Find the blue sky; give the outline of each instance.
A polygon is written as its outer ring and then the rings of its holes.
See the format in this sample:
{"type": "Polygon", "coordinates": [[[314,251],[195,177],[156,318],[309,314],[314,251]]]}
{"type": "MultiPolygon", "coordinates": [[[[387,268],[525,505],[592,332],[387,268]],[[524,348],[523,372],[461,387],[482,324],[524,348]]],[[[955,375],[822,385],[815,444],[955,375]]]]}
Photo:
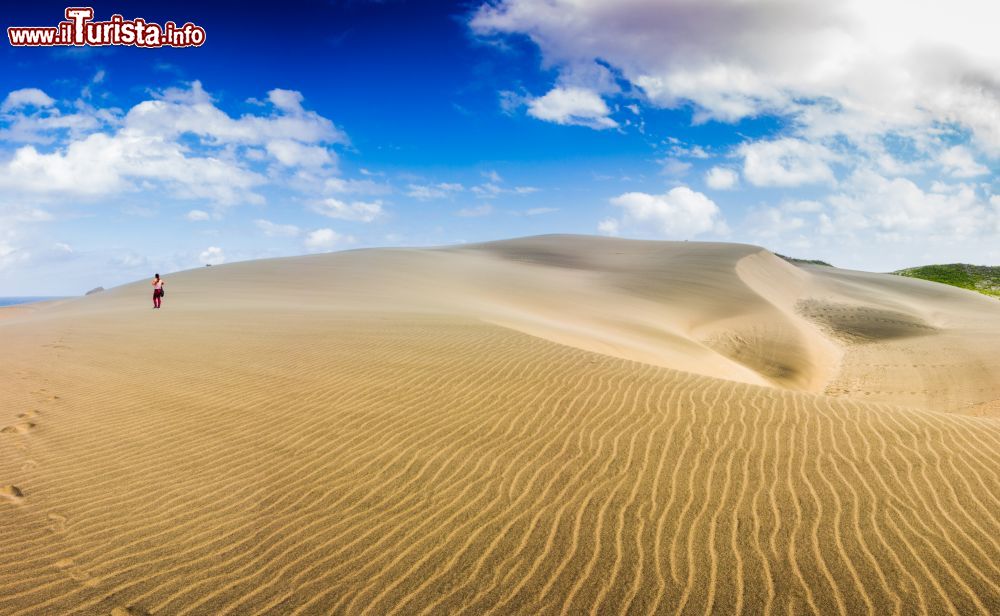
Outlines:
{"type": "MultiPolygon", "coordinates": [[[[283,2],[280,11],[241,3],[94,2],[96,20],[118,13],[155,22],[193,22],[205,28],[208,42],[196,49],[2,47],[0,59],[0,295],[69,294],[210,263],[374,246],[447,244],[546,233],[589,233],[643,238],[742,241],[843,266],[881,271],[930,262],[999,263],[1000,199],[994,179],[1000,147],[1000,60],[980,5],[956,1],[945,14],[900,3],[847,3],[820,11],[810,2],[710,0],[422,2],[349,0],[340,2],[283,2]]],[[[6,7],[2,26],[50,26],[61,20],[64,4],[38,2],[6,7]]]]}

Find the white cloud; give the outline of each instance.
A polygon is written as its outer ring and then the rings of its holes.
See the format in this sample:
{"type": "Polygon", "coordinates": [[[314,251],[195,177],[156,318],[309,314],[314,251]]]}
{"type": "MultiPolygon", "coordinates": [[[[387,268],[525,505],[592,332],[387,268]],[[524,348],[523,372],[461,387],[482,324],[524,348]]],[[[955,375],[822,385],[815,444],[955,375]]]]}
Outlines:
{"type": "Polygon", "coordinates": [[[55,104],[55,100],[50,97],[43,91],[37,88],[25,88],[12,91],[7,95],[0,106],[0,112],[7,112],[29,106],[41,108],[51,107],[55,104]]]}
{"type": "Polygon", "coordinates": [[[71,104],[62,105],[64,109],[60,109],[54,100],[39,89],[30,88],[11,92],[0,107],[0,140],[16,143],[33,143],[50,144],[65,134],[75,139],[100,129],[120,124],[121,111],[115,108],[98,109],[79,99],[71,104]]]}
{"type": "Polygon", "coordinates": [[[710,169],[705,175],[705,182],[708,187],[718,190],[730,190],[736,187],[739,181],[738,174],[735,170],[726,167],[716,166],[710,169]]]}
{"type": "Polygon", "coordinates": [[[0,166],[0,188],[33,194],[67,194],[85,197],[95,197],[142,189],[145,181],[159,182],[170,192],[181,198],[205,199],[217,203],[227,205],[239,202],[261,202],[252,189],[265,181],[262,177],[231,160],[219,157],[190,155],[182,143],[159,139],[126,130],[111,135],[96,133],[52,153],[41,153],[30,145],[17,149],[12,158],[0,166]]]}
{"type": "Polygon", "coordinates": [[[321,146],[303,144],[289,139],[277,139],[266,143],[266,151],[280,163],[289,167],[319,167],[333,163],[334,159],[329,150],[321,146]]]}
{"type": "MultiPolygon", "coordinates": [[[[366,179],[351,179],[336,177],[332,177],[324,180],[323,188],[324,192],[339,194],[355,194],[378,195],[386,194],[392,191],[391,186],[366,179]]],[[[361,170],[364,175],[371,175],[364,170],[361,170]]]]}
{"type": "Polygon", "coordinates": [[[259,113],[234,117],[219,109],[197,80],[185,88],[168,88],[135,105],[125,114],[113,109],[96,109],[77,101],[74,113],[65,113],[43,92],[31,88],[10,93],[4,103],[7,112],[0,114],[0,139],[32,143],[57,143],[56,147],[41,150],[32,145],[21,146],[0,162],[0,191],[26,198],[66,196],[87,199],[115,196],[130,192],[155,192],[158,198],[165,196],[206,201],[216,209],[240,203],[262,203],[258,188],[271,183],[294,189],[322,190],[324,183],[333,180],[335,156],[329,149],[330,145],[348,143],[345,135],[329,120],[302,107],[303,95],[288,90],[273,90],[268,94],[272,107],[259,113]],[[291,170],[290,176],[274,173],[265,176],[254,167],[268,158],[291,170]],[[31,104],[45,108],[28,113],[31,104]],[[309,171],[311,182],[299,181],[309,171]]]}
{"type": "Polygon", "coordinates": [[[613,67],[654,104],[664,107],[694,106],[697,120],[716,119],[731,121],[772,112],[797,116],[817,129],[870,134],[901,128],[955,122],[973,130],[978,140],[1000,149],[1000,124],[997,120],[997,83],[992,71],[1000,62],[1000,46],[995,45],[997,7],[974,0],[913,3],[906,0],[883,0],[877,3],[855,0],[823,4],[790,1],[748,2],[729,0],[666,2],[659,0],[549,0],[505,0],[481,4],[470,24],[481,35],[522,34],[540,47],[545,64],[567,74],[581,65],[602,63],[613,67]]]}
{"type": "Polygon", "coordinates": [[[759,186],[797,186],[805,184],[826,183],[834,181],[834,174],[828,163],[836,159],[835,154],[822,145],[793,138],[783,138],[774,140],[752,142],[741,145],[737,151],[744,159],[743,174],[750,183],[759,186]]]}
{"type": "Polygon", "coordinates": [[[983,175],[989,173],[989,169],[975,160],[972,154],[966,146],[957,145],[944,150],[940,155],[938,161],[947,171],[950,176],[958,178],[968,178],[983,175]]]}
{"type": "Polygon", "coordinates": [[[263,145],[274,140],[292,140],[307,144],[328,144],[347,143],[347,137],[328,120],[311,111],[302,110],[301,105],[291,105],[288,94],[278,96],[277,113],[266,115],[245,115],[235,119],[215,106],[210,95],[205,91],[199,81],[193,81],[188,90],[171,88],[159,94],[155,100],[143,101],[128,111],[124,121],[126,126],[138,132],[172,139],[182,134],[198,136],[211,144],[263,145]]]}
{"type": "Polygon", "coordinates": [[[226,259],[222,248],[215,246],[210,246],[200,253],[198,258],[201,263],[207,265],[218,265],[224,263],[226,259]]]}
{"type": "Polygon", "coordinates": [[[503,90],[499,92],[499,102],[501,110],[506,114],[511,115],[517,110],[528,103],[532,99],[524,94],[508,90],[503,90]]]}
{"type": "Polygon", "coordinates": [[[311,207],[314,212],[331,218],[368,223],[380,218],[384,213],[381,201],[364,202],[360,201],[347,202],[334,198],[328,198],[311,203],[311,207]]]}
{"type": "MultiPolygon", "coordinates": [[[[740,157],[742,179],[728,163],[707,171],[704,185],[721,191],[743,183],[778,189],[776,198],[804,196],[788,189],[810,186],[808,195],[824,208],[797,212],[786,206],[757,210],[757,218],[795,241],[818,231],[839,241],[828,250],[864,253],[884,264],[883,252],[866,249],[892,240],[895,255],[925,255],[931,244],[952,260],[959,251],[1000,256],[1000,250],[973,251],[972,246],[989,246],[981,229],[992,229],[997,216],[986,181],[996,173],[1000,150],[1000,45],[995,44],[1000,5],[964,0],[942,3],[896,0],[814,3],[783,0],[752,2],[737,0],[547,0],[499,0],[480,3],[469,25],[481,36],[527,36],[540,50],[542,67],[555,73],[553,88],[567,88],[587,64],[608,68],[624,86],[613,96],[622,105],[637,102],[646,107],[690,109],[695,124],[713,120],[733,123],[749,118],[777,118],[778,131],[721,154],[740,157]],[[961,184],[960,180],[984,180],[981,185],[961,184]]],[[[684,172],[686,144],[667,139],[668,171],[684,172]]],[[[604,221],[602,233],[622,233],[630,222],[624,218],[604,221]]],[[[592,86],[590,101],[607,99],[592,86]]],[[[564,116],[554,107],[552,122],[564,116]]]]}
{"type": "Polygon", "coordinates": [[[211,217],[209,213],[202,210],[193,209],[188,212],[185,216],[186,219],[190,221],[208,221],[211,217]]]}
{"type": "Polygon", "coordinates": [[[619,220],[614,218],[606,218],[598,223],[598,231],[607,235],[617,236],[620,232],[621,224],[619,220]]]}
{"type": "Polygon", "coordinates": [[[992,228],[996,214],[978,194],[973,186],[962,184],[939,186],[937,192],[927,192],[907,178],[887,178],[866,169],[854,173],[845,184],[845,191],[831,196],[827,199],[833,209],[832,215],[821,215],[821,228],[825,233],[854,235],[861,233],[891,234],[900,239],[907,237],[915,239],[933,236],[950,238],[956,241],[976,236],[992,228]]]}
{"type": "Polygon", "coordinates": [[[340,244],[348,244],[353,243],[354,239],[350,236],[345,236],[329,228],[322,228],[311,231],[307,234],[304,242],[305,247],[311,251],[318,252],[330,249],[340,244]]]}
{"type": "Polygon", "coordinates": [[[706,196],[685,186],[679,186],[660,196],[639,192],[628,192],[610,200],[611,204],[622,209],[624,213],[620,219],[609,218],[599,223],[599,231],[610,234],[616,234],[625,229],[632,229],[641,233],[668,238],[683,238],[711,232],[724,233],[727,229],[720,210],[716,204],[706,196]]]}
{"type": "Polygon", "coordinates": [[[706,159],[710,158],[711,154],[702,146],[697,144],[687,144],[675,137],[668,137],[665,142],[668,154],[674,158],[683,158],[706,159]]]}
{"type": "Polygon", "coordinates": [[[300,234],[300,230],[297,226],[289,224],[279,224],[263,219],[256,219],[254,222],[255,226],[263,232],[267,237],[295,237],[300,234]]]}
{"type": "Polygon", "coordinates": [[[617,128],[618,123],[609,117],[610,110],[604,100],[596,93],[587,89],[576,87],[556,87],[543,96],[531,100],[528,106],[528,114],[539,119],[565,125],[579,125],[597,129],[617,128]]]}
{"type": "Polygon", "coordinates": [[[461,217],[480,217],[487,216],[493,213],[493,206],[486,204],[480,206],[460,209],[455,214],[461,217]]]}
{"type": "Polygon", "coordinates": [[[302,102],[304,98],[301,92],[276,88],[268,92],[268,100],[276,107],[288,113],[299,113],[303,112],[302,102]]]}

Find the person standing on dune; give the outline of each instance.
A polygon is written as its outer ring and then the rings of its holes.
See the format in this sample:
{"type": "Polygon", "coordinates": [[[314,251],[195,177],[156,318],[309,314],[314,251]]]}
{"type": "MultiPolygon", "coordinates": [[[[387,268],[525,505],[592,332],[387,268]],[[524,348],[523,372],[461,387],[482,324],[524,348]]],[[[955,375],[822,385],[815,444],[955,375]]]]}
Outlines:
{"type": "Polygon", "coordinates": [[[156,273],[154,278],[151,283],[153,287],[153,308],[158,310],[161,306],[161,299],[164,294],[163,286],[164,282],[158,273],[156,273]]]}

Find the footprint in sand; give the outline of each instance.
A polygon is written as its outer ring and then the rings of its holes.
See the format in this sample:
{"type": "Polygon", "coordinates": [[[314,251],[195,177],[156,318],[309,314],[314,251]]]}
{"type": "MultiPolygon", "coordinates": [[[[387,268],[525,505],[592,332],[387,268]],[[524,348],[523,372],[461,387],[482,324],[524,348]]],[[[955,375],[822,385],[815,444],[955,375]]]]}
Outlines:
{"type": "Polygon", "coordinates": [[[67,569],[71,567],[75,564],[72,559],[66,558],[55,562],[54,566],[62,570],[67,569]]]}
{"type": "Polygon", "coordinates": [[[38,425],[29,421],[22,421],[15,424],[9,425],[1,429],[0,428],[0,433],[11,434],[26,434],[38,425]]]}
{"type": "Polygon", "coordinates": [[[65,558],[53,563],[55,567],[65,572],[72,579],[88,587],[93,587],[99,584],[98,578],[93,578],[89,573],[77,565],[73,559],[65,558]]]}
{"type": "Polygon", "coordinates": [[[35,417],[39,414],[37,410],[33,410],[20,413],[16,416],[20,419],[30,419],[35,417]]]}
{"type": "Polygon", "coordinates": [[[58,533],[62,533],[66,531],[66,517],[58,514],[50,513],[47,517],[52,523],[46,527],[53,532],[58,533]]]}
{"type": "Polygon", "coordinates": [[[0,500],[4,500],[16,503],[21,503],[24,498],[24,493],[19,487],[12,485],[0,486],[0,500]]]}

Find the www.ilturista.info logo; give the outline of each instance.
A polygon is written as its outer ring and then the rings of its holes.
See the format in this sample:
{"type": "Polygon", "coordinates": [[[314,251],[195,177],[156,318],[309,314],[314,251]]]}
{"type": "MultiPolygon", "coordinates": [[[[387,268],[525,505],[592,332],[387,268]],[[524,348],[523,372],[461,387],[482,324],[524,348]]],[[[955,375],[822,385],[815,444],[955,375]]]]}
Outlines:
{"type": "Polygon", "coordinates": [[[71,7],[65,9],[65,20],[54,27],[7,27],[9,43],[13,46],[96,46],[119,45],[153,48],[164,47],[198,47],[206,41],[205,29],[189,22],[179,27],[171,20],[162,25],[148,22],[141,18],[127,20],[118,14],[112,15],[109,21],[93,22],[94,12],[92,7],[71,7]]]}

